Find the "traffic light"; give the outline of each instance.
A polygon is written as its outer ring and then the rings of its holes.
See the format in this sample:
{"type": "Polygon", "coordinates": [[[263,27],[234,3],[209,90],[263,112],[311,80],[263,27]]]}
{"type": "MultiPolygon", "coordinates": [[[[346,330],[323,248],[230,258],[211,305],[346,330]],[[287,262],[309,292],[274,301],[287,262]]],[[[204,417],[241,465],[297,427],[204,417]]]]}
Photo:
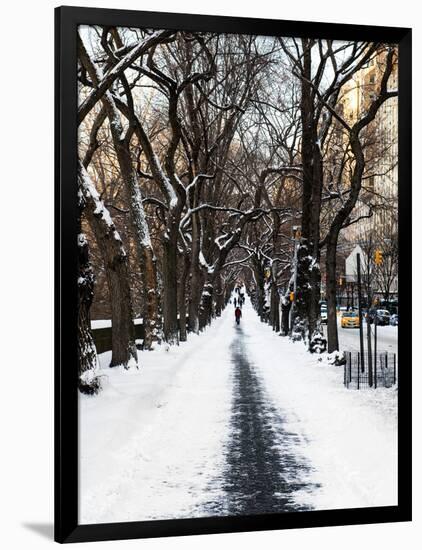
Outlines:
{"type": "Polygon", "coordinates": [[[293,226],[292,230],[293,232],[293,239],[296,240],[300,240],[301,236],[301,230],[300,226],[293,226]]]}
{"type": "Polygon", "coordinates": [[[383,254],[381,250],[377,249],[375,252],[375,256],[374,260],[376,265],[378,265],[382,264],[383,260],[383,254]]]}

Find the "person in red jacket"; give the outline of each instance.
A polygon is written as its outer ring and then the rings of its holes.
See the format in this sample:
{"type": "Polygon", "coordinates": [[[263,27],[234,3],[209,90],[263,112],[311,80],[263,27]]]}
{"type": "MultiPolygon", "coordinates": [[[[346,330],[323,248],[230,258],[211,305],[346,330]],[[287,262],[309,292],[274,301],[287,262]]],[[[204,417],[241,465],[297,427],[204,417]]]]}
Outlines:
{"type": "Polygon", "coordinates": [[[236,307],[235,312],[235,316],[236,322],[239,326],[241,315],[242,317],[242,312],[240,308],[241,307],[236,307]]]}

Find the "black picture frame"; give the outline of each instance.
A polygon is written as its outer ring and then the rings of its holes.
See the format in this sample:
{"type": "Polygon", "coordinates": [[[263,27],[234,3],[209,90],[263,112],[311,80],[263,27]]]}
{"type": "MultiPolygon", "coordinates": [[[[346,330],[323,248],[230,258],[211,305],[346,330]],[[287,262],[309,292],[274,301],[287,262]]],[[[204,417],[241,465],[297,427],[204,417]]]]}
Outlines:
{"type": "Polygon", "coordinates": [[[55,271],[55,540],[60,543],[246,531],[407,521],[411,519],[411,217],[411,29],[405,28],[258,19],[71,7],[60,7],[55,10],[55,271]],[[399,44],[399,284],[400,304],[399,351],[404,368],[400,370],[399,405],[398,505],[386,507],[331,510],[235,517],[221,517],[104,524],[78,525],[78,457],[77,358],[77,214],[77,76],[76,31],[80,24],[140,27],[264,35],[381,41],[399,44]]]}

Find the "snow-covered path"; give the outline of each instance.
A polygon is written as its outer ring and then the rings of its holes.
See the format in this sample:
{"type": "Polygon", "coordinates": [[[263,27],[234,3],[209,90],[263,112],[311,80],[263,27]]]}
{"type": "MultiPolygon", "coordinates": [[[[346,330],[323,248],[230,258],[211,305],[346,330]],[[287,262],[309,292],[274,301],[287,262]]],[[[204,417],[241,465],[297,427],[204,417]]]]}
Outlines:
{"type": "Polygon", "coordinates": [[[262,385],[262,380],[258,377],[255,366],[251,361],[245,340],[242,322],[235,330],[231,346],[233,373],[233,402],[231,414],[231,426],[229,442],[225,451],[225,462],[223,492],[224,498],[222,503],[217,503],[211,511],[228,515],[245,515],[306,510],[307,507],[295,502],[295,494],[299,491],[316,489],[309,481],[309,466],[301,453],[302,441],[299,435],[289,430],[281,411],[276,409],[262,385]]]}
{"type": "Polygon", "coordinates": [[[294,495],[297,501],[316,509],[397,505],[397,392],[395,388],[386,389],[350,390],[343,387],[343,368],[327,364],[325,355],[318,358],[309,354],[301,343],[292,343],[289,339],[276,334],[260,322],[251,305],[247,301],[244,328],[248,350],[270,399],[275,403],[290,431],[302,437],[301,451],[311,466],[311,476],[314,486],[294,495]]]}
{"type": "Polygon", "coordinates": [[[218,497],[217,493],[221,485],[217,479],[223,470],[223,451],[228,435],[231,402],[230,353],[228,346],[222,345],[232,331],[233,317],[227,311],[201,336],[190,335],[189,341],[178,346],[140,353],[141,367],[139,371],[120,372],[105,368],[110,354],[103,354],[102,360],[108,380],[102,393],[94,398],[80,397],[80,490],[81,494],[80,523],[126,521],[194,516],[201,504],[218,497]]]}
{"type": "Polygon", "coordinates": [[[200,336],[190,335],[189,341],[178,346],[139,354],[142,364],[140,371],[123,372],[107,368],[107,353],[102,356],[103,364],[108,380],[102,393],[94,398],[80,396],[80,523],[90,523],[257,513],[297,510],[392,505],[397,501],[397,456],[396,393],[395,389],[359,392],[345,389],[342,384],[342,370],[310,356],[303,347],[275,334],[270,327],[261,323],[247,299],[239,328],[234,323],[233,306],[228,306],[219,319],[200,336]]]}

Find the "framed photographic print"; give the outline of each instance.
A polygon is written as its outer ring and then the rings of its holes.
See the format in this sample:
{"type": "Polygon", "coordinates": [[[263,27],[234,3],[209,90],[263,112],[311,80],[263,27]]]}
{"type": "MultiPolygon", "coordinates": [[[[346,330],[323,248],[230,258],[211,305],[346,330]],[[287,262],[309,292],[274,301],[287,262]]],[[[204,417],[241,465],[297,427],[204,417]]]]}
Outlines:
{"type": "Polygon", "coordinates": [[[56,9],[56,503],[56,541],[69,542],[411,520],[411,258],[410,160],[411,90],[411,33],[409,29],[66,7],[56,9]]]}

